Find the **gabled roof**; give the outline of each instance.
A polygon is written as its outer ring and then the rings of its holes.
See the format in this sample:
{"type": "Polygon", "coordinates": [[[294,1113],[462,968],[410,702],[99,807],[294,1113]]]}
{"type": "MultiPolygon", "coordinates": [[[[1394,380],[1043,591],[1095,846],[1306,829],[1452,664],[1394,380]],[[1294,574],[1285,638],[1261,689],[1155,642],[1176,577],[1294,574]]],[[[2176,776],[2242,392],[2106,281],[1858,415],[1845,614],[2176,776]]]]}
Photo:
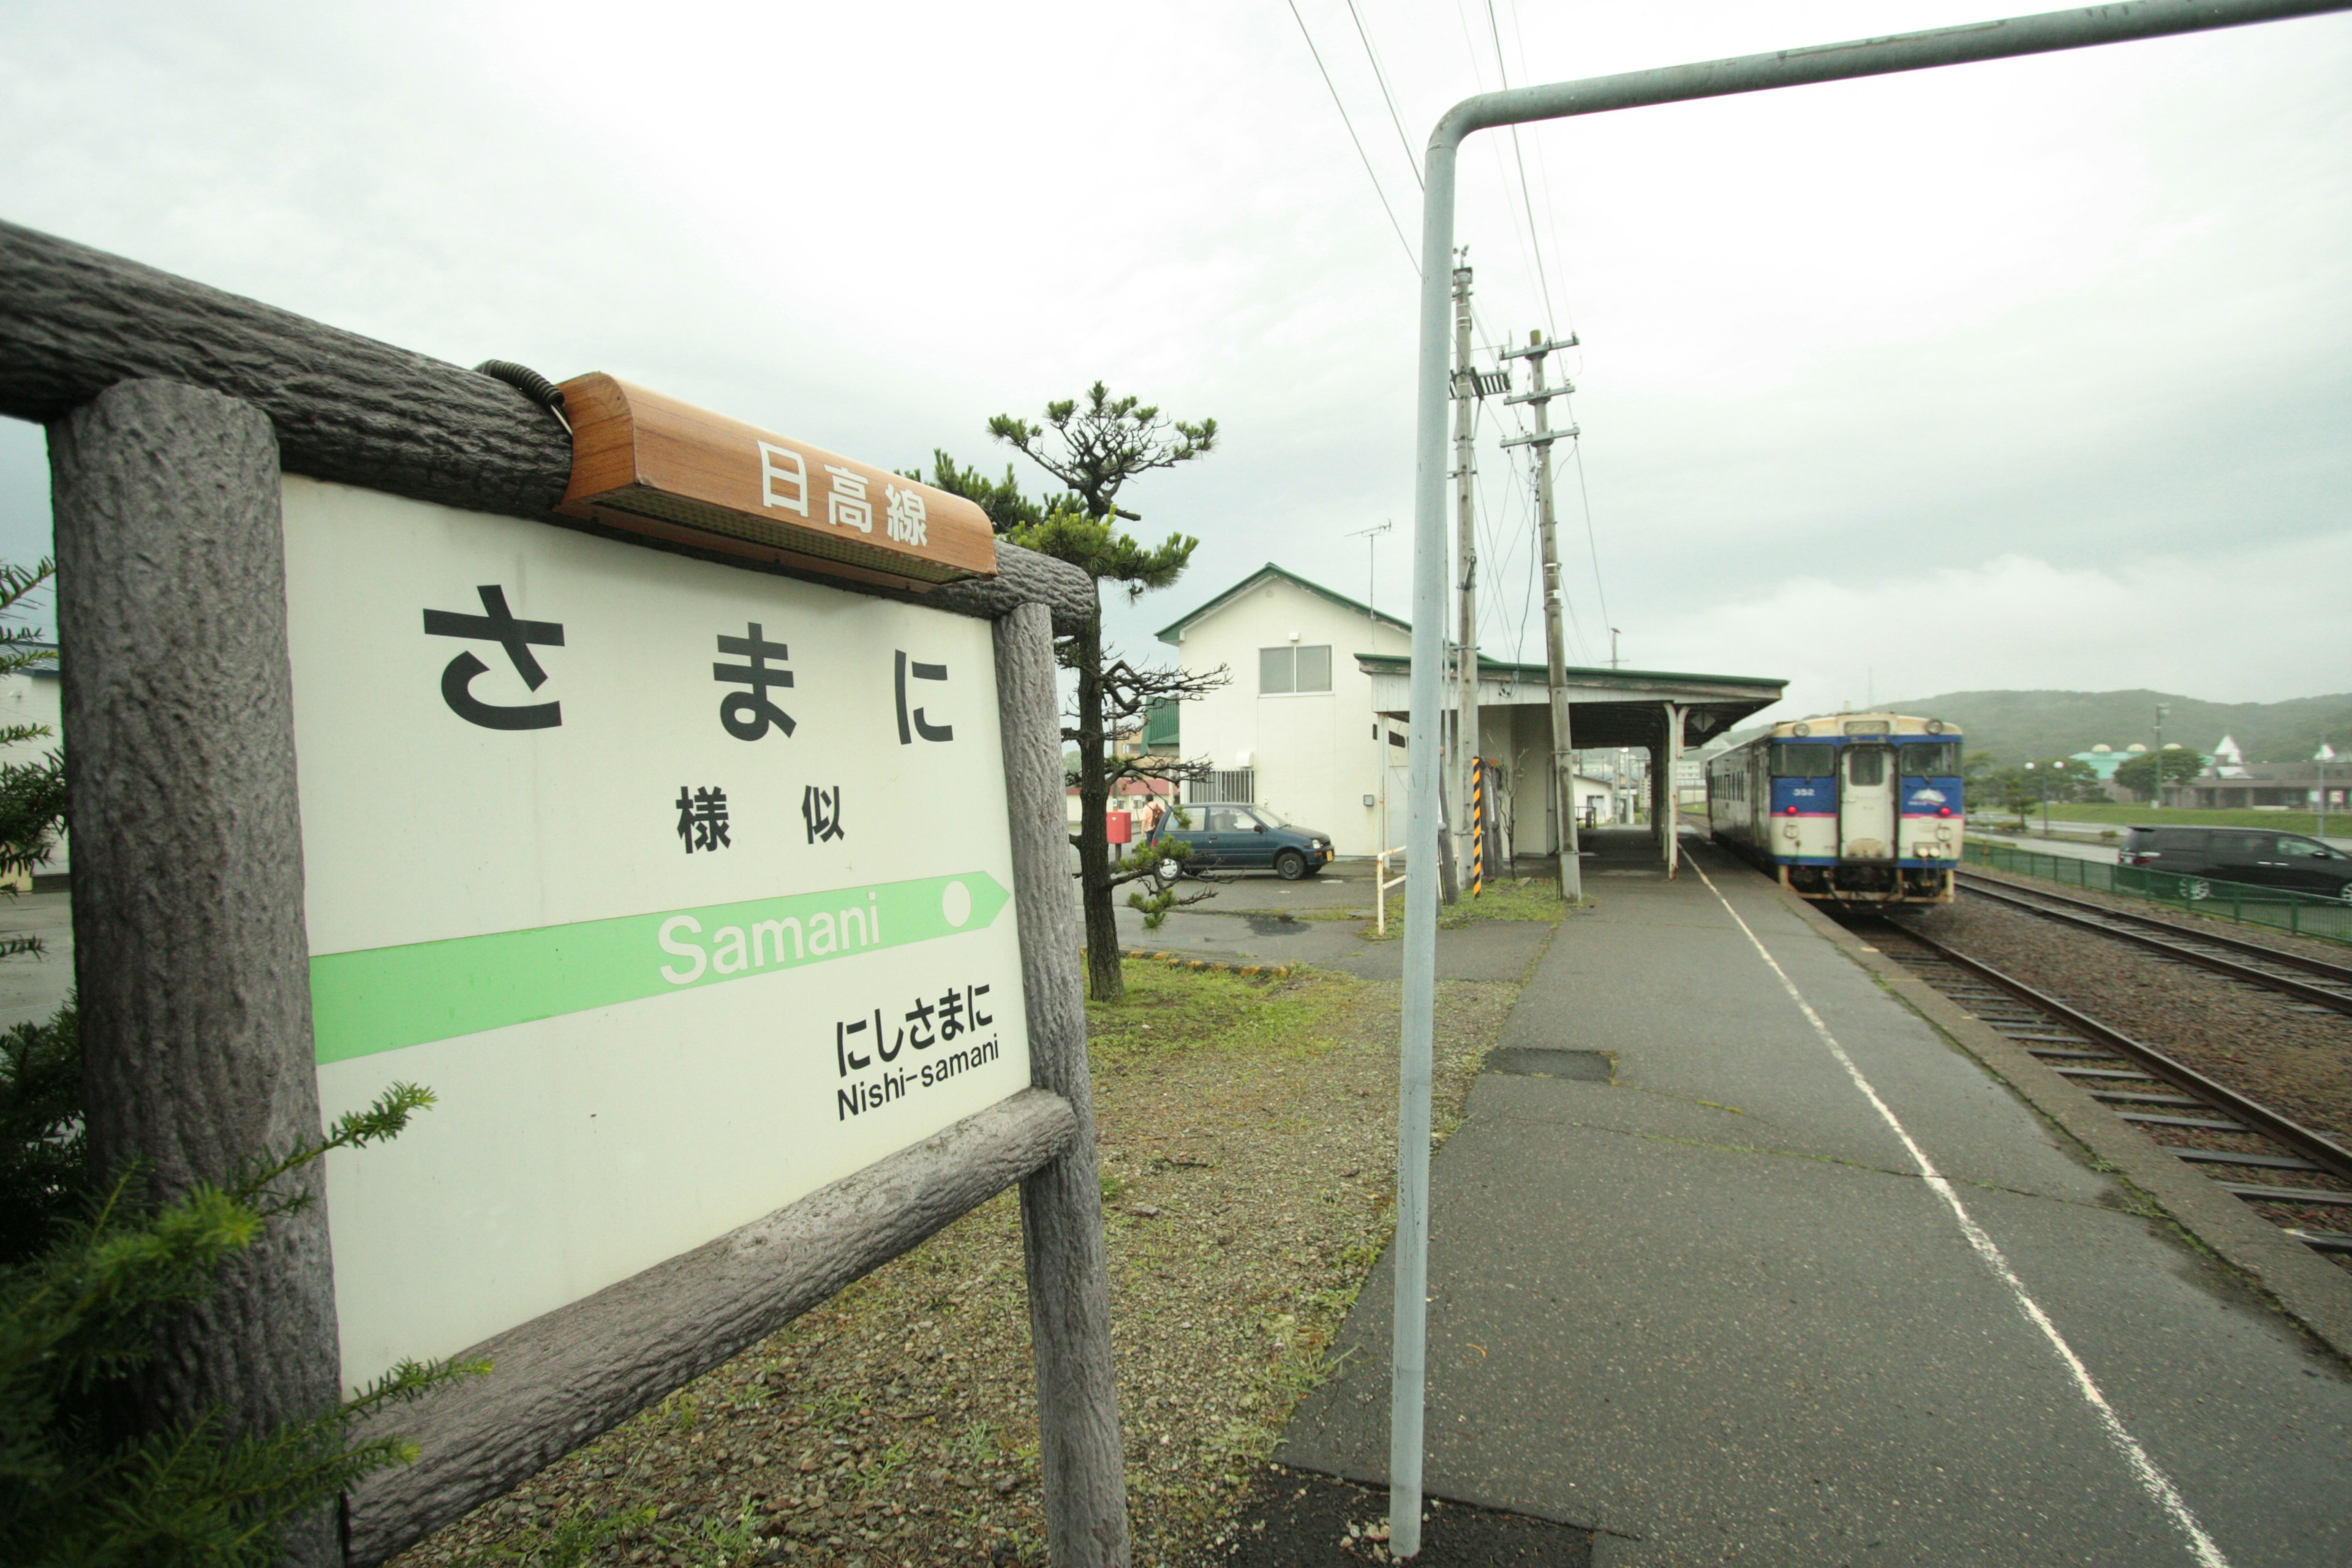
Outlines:
{"type": "MultiPolygon", "coordinates": [[[[1566,674],[1580,685],[1646,685],[1680,682],[1733,685],[1769,689],[1777,693],[1788,684],[1784,679],[1590,667],[1566,666],[1566,674]]],[[[1481,652],[1477,658],[1481,675],[1502,675],[1539,681],[1548,679],[1548,666],[1540,663],[1515,663],[1497,660],[1481,652]]],[[[1367,673],[1401,675],[1410,673],[1411,656],[1359,652],[1354,658],[1367,673]]]]}
{"type": "Polygon", "coordinates": [[[1412,629],[1409,622],[1389,615],[1307,579],[1270,562],[1264,566],[1155,634],[1160,640],[1171,643],[1191,625],[1209,616],[1250,589],[1270,579],[1278,579],[1316,595],[1335,605],[1408,633],[1412,629]]]}

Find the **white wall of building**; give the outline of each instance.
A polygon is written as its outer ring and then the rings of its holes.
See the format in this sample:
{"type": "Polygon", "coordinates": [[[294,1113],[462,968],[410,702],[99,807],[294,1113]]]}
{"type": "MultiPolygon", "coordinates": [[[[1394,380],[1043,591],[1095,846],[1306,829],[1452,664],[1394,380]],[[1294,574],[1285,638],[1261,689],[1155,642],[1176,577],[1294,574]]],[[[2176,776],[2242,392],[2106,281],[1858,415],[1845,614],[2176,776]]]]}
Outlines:
{"type": "Polygon", "coordinates": [[[1229,667],[1230,683],[1202,700],[1182,705],[1181,751],[1186,760],[1206,760],[1218,769],[1254,768],[1258,801],[1303,826],[1328,833],[1340,855],[1368,856],[1378,852],[1386,744],[1375,731],[1370,679],[1357,666],[1358,653],[1410,654],[1410,634],[1283,579],[1270,576],[1183,628],[1177,643],[1180,665],[1191,673],[1229,667]],[[1329,647],[1331,690],[1319,693],[1261,694],[1259,650],[1285,647],[1329,647]]]}
{"type": "MultiPolygon", "coordinates": [[[[1270,575],[1184,626],[1177,644],[1180,665],[1192,674],[1228,666],[1230,684],[1181,710],[1181,755],[1222,769],[1252,768],[1257,801],[1304,826],[1328,833],[1341,856],[1370,856],[1402,842],[1405,815],[1405,752],[1385,739],[1406,727],[1377,719],[1373,678],[1359,668],[1357,654],[1410,655],[1410,632],[1279,576],[1270,575]],[[1331,647],[1331,690],[1320,693],[1269,694],[1260,691],[1260,650],[1286,647],[1331,647]]],[[[1515,855],[1549,855],[1555,841],[1549,790],[1549,715],[1538,688],[1533,701],[1481,710],[1481,751],[1507,767],[1515,855]]],[[[1602,820],[1608,820],[1608,784],[1579,775],[1578,807],[1597,797],[1602,820]]]]}

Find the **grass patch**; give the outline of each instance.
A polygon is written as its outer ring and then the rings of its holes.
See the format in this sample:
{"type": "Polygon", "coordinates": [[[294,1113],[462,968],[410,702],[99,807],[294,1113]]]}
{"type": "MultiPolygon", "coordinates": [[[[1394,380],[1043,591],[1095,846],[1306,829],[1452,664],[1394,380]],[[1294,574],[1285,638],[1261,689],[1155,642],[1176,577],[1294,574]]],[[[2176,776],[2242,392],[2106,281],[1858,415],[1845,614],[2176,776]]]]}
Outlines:
{"type": "MultiPolygon", "coordinates": [[[[1569,907],[1559,895],[1556,882],[1545,878],[1521,878],[1490,881],[1482,894],[1474,898],[1465,893],[1453,907],[1440,906],[1438,925],[1440,930],[1454,930],[1490,921],[1559,923],[1569,907]]],[[[1387,931],[1384,937],[1369,928],[1363,934],[1370,940],[1400,940],[1404,921],[1404,896],[1401,890],[1388,898],[1387,931]]]]}
{"type": "Polygon", "coordinates": [[[1127,992],[1119,1001],[1087,1003],[1091,1060],[1097,1072],[1118,1075],[1150,1058],[1202,1049],[1300,1055],[1328,1048],[1334,1039],[1333,1019],[1342,989],[1328,977],[1284,984],[1221,971],[1192,971],[1131,960],[1124,965],[1127,992]]]}

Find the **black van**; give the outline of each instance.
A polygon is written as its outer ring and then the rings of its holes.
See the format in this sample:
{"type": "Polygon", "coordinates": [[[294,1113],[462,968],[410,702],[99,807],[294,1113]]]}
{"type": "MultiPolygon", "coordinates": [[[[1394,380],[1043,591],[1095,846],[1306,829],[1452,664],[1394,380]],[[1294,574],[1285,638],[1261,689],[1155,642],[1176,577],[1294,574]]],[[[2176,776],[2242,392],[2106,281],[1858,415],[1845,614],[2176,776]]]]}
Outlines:
{"type": "Polygon", "coordinates": [[[2284,889],[2352,902],[2352,857],[2310,837],[2242,828],[2133,826],[2119,857],[2121,864],[2224,881],[2284,889]]]}

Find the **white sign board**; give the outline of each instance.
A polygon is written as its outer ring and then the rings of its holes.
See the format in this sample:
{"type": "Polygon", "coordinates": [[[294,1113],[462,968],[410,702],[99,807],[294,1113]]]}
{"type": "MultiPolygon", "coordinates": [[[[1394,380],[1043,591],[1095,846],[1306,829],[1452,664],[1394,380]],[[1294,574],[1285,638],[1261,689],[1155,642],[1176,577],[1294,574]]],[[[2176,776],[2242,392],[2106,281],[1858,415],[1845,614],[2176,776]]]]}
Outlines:
{"type": "Polygon", "coordinates": [[[991,630],[988,623],[581,534],[288,477],[284,517],[308,922],[322,1112],[331,1121],[402,1080],[429,1086],[440,1101],[393,1143],[330,1159],[330,1217],[345,1384],[358,1385],[404,1356],[445,1356],[710,1240],[1026,1088],[1030,1082],[991,630]]]}

